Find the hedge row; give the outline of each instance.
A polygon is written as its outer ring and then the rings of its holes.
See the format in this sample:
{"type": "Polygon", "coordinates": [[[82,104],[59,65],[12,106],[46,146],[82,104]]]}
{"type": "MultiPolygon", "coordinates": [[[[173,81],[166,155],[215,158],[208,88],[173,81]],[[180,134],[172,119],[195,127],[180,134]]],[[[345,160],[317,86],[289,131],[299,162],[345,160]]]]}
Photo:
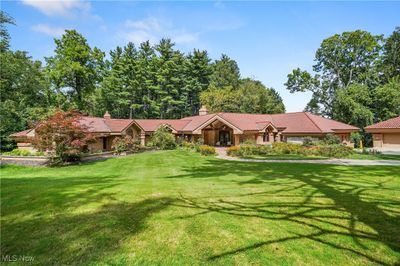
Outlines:
{"type": "Polygon", "coordinates": [[[286,154],[299,155],[308,155],[329,157],[336,158],[340,158],[345,157],[353,153],[353,148],[339,144],[324,145],[310,146],[304,146],[300,144],[288,143],[281,142],[279,143],[275,143],[271,146],[257,145],[243,145],[231,147],[227,149],[227,153],[229,156],[246,157],[254,155],[282,155],[286,154]]]}

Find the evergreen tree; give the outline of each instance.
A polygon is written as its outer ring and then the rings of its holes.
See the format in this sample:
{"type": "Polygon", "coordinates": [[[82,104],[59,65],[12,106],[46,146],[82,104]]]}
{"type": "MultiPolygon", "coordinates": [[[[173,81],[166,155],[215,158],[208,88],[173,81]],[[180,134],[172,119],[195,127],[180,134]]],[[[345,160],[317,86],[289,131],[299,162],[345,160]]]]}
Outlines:
{"type": "Polygon", "coordinates": [[[230,87],[233,89],[238,89],[240,81],[240,71],[236,61],[232,60],[226,54],[222,54],[221,58],[215,62],[212,66],[213,70],[210,80],[210,86],[217,88],[221,88],[230,87]]]}

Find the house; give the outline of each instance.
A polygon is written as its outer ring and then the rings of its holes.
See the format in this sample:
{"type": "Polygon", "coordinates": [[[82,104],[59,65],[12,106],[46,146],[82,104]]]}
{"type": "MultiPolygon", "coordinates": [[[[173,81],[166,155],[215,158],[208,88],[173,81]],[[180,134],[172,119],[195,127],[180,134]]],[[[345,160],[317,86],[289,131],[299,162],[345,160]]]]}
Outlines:
{"type": "MultiPolygon", "coordinates": [[[[350,144],[350,134],[359,130],[359,128],[305,112],[300,112],[276,114],[262,114],[228,113],[222,112],[209,114],[206,108],[202,107],[197,116],[186,117],[181,119],[112,119],[107,111],[103,118],[95,117],[83,117],[82,122],[98,140],[89,146],[90,151],[111,150],[112,141],[115,137],[129,135],[144,145],[148,142],[153,132],[163,125],[168,127],[178,140],[195,141],[202,138],[205,145],[218,146],[225,146],[238,145],[246,140],[251,140],[259,144],[270,144],[274,142],[301,142],[304,137],[311,137],[315,139],[321,139],[327,134],[334,134],[340,137],[343,143],[350,144]]],[[[10,136],[16,140],[19,148],[26,149],[32,149],[30,139],[34,137],[34,129],[16,133],[10,136]]]]}
{"type": "Polygon", "coordinates": [[[400,150],[400,116],[381,122],[365,127],[365,132],[372,133],[373,139],[373,147],[383,149],[393,149],[400,150]]]}

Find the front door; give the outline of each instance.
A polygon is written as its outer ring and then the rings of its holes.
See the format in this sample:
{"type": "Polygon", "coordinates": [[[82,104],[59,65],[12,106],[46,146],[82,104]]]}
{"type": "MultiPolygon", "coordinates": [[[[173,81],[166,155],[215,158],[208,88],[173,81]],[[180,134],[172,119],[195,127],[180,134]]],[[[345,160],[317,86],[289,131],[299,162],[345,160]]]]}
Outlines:
{"type": "Polygon", "coordinates": [[[219,131],[219,141],[221,146],[226,146],[231,145],[230,131],[219,131]]]}

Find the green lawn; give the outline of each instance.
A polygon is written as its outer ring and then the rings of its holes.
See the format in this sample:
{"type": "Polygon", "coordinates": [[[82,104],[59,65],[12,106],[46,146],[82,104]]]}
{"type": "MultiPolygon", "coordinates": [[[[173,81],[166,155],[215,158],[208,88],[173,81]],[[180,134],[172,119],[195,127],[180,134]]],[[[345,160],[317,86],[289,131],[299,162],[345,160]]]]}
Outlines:
{"type": "Polygon", "coordinates": [[[322,165],[245,163],[221,160],[183,151],[151,152],[82,165],[54,168],[31,168],[7,166],[1,168],[1,255],[23,255],[35,257],[34,263],[41,265],[56,264],[73,264],[96,265],[112,264],[149,265],[159,264],[170,265],[192,265],[205,264],[228,265],[266,265],[396,265],[400,264],[400,167],[380,166],[354,167],[322,165]]]}
{"type": "MultiPolygon", "coordinates": [[[[321,156],[311,156],[295,154],[284,154],[280,155],[250,155],[243,158],[252,159],[277,160],[315,160],[330,159],[332,158],[321,156]]],[[[371,160],[400,160],[400,155],[396,155],[376,154],[367,154],[355,153],[351,155],[350,155],[343,159],[371,160]]]]}

